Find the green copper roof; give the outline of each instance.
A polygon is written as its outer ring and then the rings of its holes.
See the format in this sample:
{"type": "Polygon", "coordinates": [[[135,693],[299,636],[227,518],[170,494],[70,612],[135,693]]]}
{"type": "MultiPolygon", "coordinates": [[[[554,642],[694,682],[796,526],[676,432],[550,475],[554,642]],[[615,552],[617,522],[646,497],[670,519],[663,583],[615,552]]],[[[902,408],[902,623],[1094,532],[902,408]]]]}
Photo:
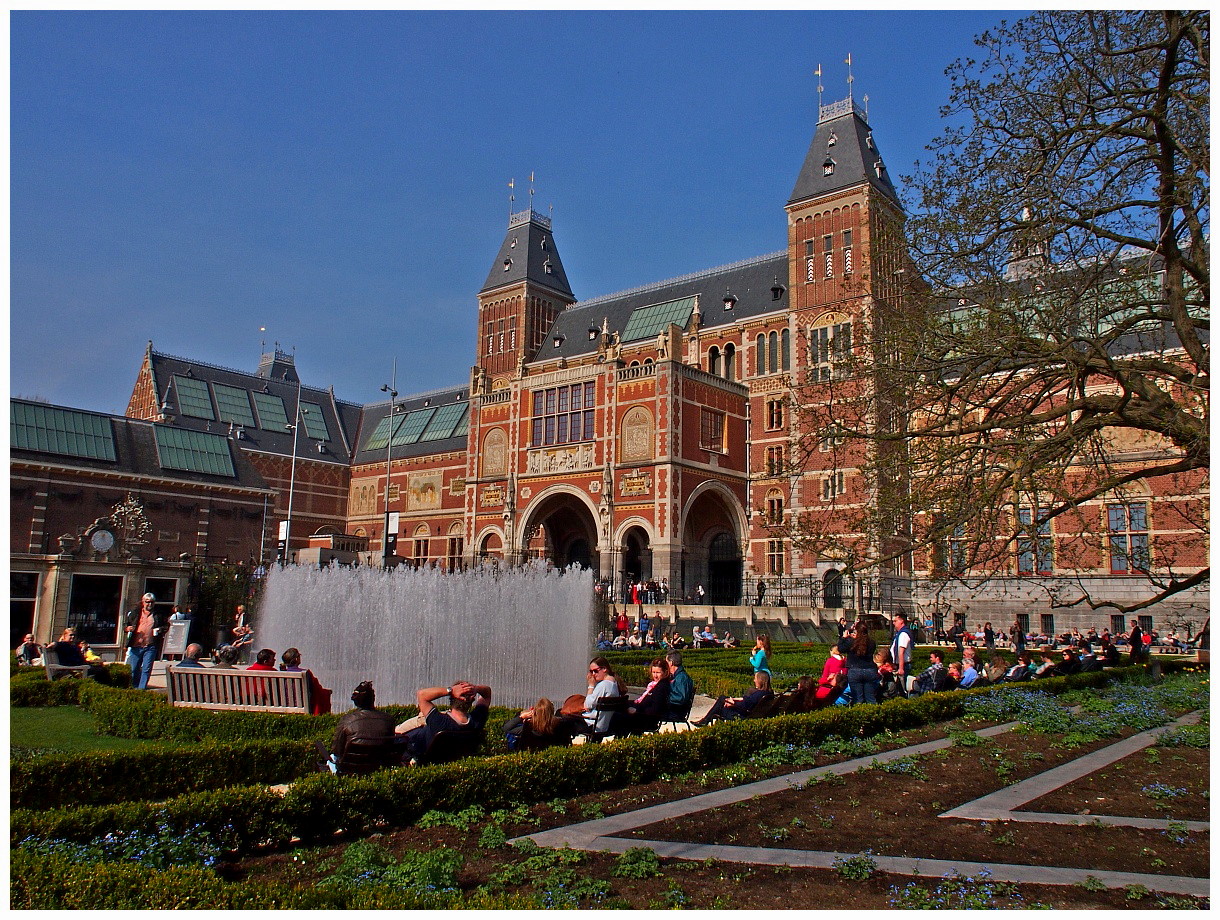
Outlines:
{"type": "Polygon", "coordinates": [[[173,380],[177,391],[179,410],[181,414],[197,418],[212,420],[216,418],[208,391],[207,384],[203,381],[179,375],[174,375],[173,380]]]}
{"type": "Polygon", "coordinates": [[[248,390],[217,383],[212,383],[213,389],[219,413],[219,419],[247,426],[254,427],[256,423],[250,406],[248,390]]]}
{"type": "Polygon", "coordinates": [[[264,430],[282,431],[288,424],[288,419],[284,407],[283,400],[278,396],[257,392],[252,392],[260,421],[259,427],[264,430]]]}
{"type": "Polygon", "coordinates": [[[111,423],[107,418],[83,412],[61,409],[50,406],[11,402],[11,447],[18,449],[52,453],[97,460],[115,461],[116,457],[111,423]]]}
{"type": "Polygon", "coordinates": [[[223,436],[154,424],[154,432],[160,464],[163,468],[231,477],[236,477],[228,439],[223,436]]]}
{"type": "Polygon", "coordinates": [[[633,311],[622,333],[621,340],[625,342],[646,339],[657,335],[674,322],[685,329],[693,310],[696,298],[692,296],[668,302],[639,307],[633,311]]]}

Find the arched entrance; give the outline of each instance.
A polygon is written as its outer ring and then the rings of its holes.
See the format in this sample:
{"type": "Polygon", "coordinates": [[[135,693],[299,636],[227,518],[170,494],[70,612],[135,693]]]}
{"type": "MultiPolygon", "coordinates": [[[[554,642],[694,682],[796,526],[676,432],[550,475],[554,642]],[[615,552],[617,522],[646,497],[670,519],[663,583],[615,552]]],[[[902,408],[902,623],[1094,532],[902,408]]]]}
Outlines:
{"type": "Polygon", "coordinates": [[[585,568],[596,568],[598,562],[596,549],[598,542],[594,515],[589,506],[576,495],[566,491],[557,491],[544,496],[529,510],[523,522],[522,539],[522,555],[528,559],[546,559],[559,569],[575,565],[585,568]]]}
{"type": "Polygon", "coordinates": [[[619,574],[620,591],[625,602],[629,602],[629,585],[638,582],[645,582],[652,577],[652,554],[649,535],[643,527],[632,526],[623,535],[620,548],[621,556],[621,566],[619,574]]]}
{"type": "Polygon", "coordinates": [[[503,557],[503,543],[500,534],[494,531],[485,534],[479,541],[477,555],[479,559],[485,559],[494,558],[498,559],[503,557]]]}
{"type": "Polygon", "coordinates": [[[691,598],[701,584],[704,589],[704,604],[739,605],[742,595],[743,559],[739,535],[744,527],[744,513],[731,491],[717,483],[709,483],[695,490],[686,510],[683,532],[682,593],[691,598]]]}
{"type": "Polygon", "coordinates": [[[841,573],[835,569],[829,569],[823,577],[823,604],[824,608],[837,609],[843,607],[843,581],[841,573]]]}

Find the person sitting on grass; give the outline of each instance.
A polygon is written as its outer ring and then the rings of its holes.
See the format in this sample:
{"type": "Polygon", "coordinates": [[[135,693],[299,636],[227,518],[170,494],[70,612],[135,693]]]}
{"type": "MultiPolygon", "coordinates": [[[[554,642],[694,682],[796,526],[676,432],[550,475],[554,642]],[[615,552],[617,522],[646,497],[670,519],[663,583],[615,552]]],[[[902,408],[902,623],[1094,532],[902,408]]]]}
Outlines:
{"type": "Polygon", "coordinates": [[[1032,677],[1034,668],[1031,655],[1026,652],[1022,652],[1018,655],[1016,663],[1005,671],[999,681],[1004,682],[1016,682],[1028,680],[1032,677]]]}
{"type": "Polygon", "coordinates": [[[745,718],[760,703],[772,697],[769,673],[757,670],[754,675],[754,689],[741,698],[719,697],[705,716],[692,724],[702,727],[706,726],[717,720],[733,720],[745,718]]]}
{"type": "Polygon", "coordinates": [[[958,688],[962,677],[962,663],[954,662],[947,665],[946,689],[950,690],[958,688]]]}
{"type": "Polygon", "coordinates": [[[957,665],[957,672],[954,676],[958,683],[958,688],[965,689],[974,685],[979,678],[978,672],[974,666],[974,658],[968,657],[957,665]]]}
{"type": "Polygon", "coordinates": [[[417,759],[426,751],[433,738],[442,731],[480,731],[487,723],[492,693],[490,687],[459,680],[449,687],[430,687],[421,689],[416,693],[419,715],[396,726],[395,731],[407,749],[404,760],[417,759]],[[446,712],[437,708],[436,701],[447,697],[451,705],[446,712]]]}
{"type": "Polygon", "coordinates": [[[1039,652],[1041,662],[1034,672],[1033,677],[1038,678],[1052,677],[1057,675],[1058,660],[1054,648],[1048,645],[1044,645],[1039,652]]]}

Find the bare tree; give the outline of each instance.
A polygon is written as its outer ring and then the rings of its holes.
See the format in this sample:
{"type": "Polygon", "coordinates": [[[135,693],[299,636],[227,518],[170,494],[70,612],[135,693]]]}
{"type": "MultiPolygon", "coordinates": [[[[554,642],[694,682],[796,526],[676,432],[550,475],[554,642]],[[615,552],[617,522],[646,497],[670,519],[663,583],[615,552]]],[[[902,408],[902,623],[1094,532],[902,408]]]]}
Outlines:
{"type": "Polygon", "coordinates": [[[903,559],[947,579],[1013,573],[1069,575],[1110,570],[1114,554],[1148,581],[1140,599],[1098,596],[1083,577],[1051,602],[1134,611],[1206,582],[1207,492],[1209,469],[1209,13],[1153,11],[1043,12],[978,37],[979,57],[953,64],[947,131],[929,147],[933,158],[904,181],[916,200],[908,224],[910,270],[872,279],[875,313],[839,383],[805,382],[798,394],[809,455],[814,441],[834,431],[846,461],[864,471],[872,499],[840,514],[835,528],[798,523],[806,538],[834,530],[854,535],[841,550],[857,569],[903,559]],[[1154,493],[1157,539],[1151,548],[1129,539],[1135,521],[1105,516],[1154,493]]]}

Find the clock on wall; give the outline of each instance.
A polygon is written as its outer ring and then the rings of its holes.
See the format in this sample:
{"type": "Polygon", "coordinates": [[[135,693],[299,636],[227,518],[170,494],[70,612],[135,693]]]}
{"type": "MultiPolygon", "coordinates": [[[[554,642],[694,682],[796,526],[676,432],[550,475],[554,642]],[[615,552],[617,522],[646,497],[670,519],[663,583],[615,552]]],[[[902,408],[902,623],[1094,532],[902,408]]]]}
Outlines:
{"type": "Polygon", "coordinates": [[[92,534],[90,538],[90,542],[93,549],[100,553],[106,553],[114,546],[115,542],[114,534],[110,531],[105,529],[97,529],[92,534]]]}

